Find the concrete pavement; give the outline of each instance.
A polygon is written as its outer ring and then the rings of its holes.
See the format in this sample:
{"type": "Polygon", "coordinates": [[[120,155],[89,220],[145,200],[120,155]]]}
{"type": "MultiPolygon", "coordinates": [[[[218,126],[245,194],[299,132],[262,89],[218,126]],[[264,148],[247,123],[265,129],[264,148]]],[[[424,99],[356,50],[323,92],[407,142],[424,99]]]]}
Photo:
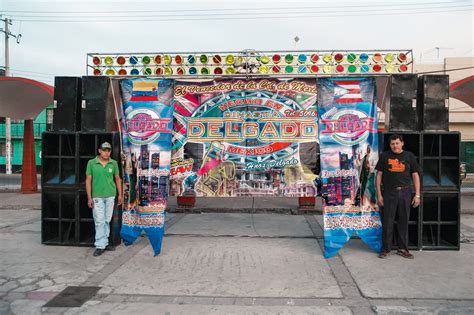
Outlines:
{"type": "Polygon", "coordinates": [[[291,215],[264,213],[237,213],[169,214],[162,254],[155,258],[146,238],[142,238],[133,246],[126,248],[122,245],[98,258],[92,256],[93,248],[54,246],[45,246],[40,243],[40,210],[0,210],[0,314],[60,314],[97,313],[126,314],[139,312],[143,314],[282,314],[352,314],[441,313],[472,314],[474,309],[474,216],[462,215],[462,243],[460,251],[430,251],[414,252],[415,260],[406,260],[395,254],[382,261],[358,239],[351,240],[336,257],[326,261],[322,255],[322,232],[320,215],[291,215]],[[99,292],[80,307],[68,308],[43,306],[68,286],[99,286],[99,292]]]}

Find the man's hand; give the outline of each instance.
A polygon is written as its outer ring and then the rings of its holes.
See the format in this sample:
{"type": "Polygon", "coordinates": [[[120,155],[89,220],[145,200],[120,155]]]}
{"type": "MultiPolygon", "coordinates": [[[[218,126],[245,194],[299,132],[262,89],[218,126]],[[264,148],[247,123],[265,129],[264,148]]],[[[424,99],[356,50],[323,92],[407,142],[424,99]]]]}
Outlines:
{"type": "Polygon", "coordinates": [[[89,208],[93,208],[94,204],[94,202],[92,198],[88,198],[88,204],[89,208]]]}
{"type": "Polygon", "coordinates": [[[378,199],[378,203],[380,206],[384,206],[384,199],[382,195],[379,195],[377,199],[378,199]]]}
{"type": "Polygon", "coordinates": [[[120,194],[117,198],[117,204],[120,205],[122,204],[122,201],[123,199],[121,195],[120,194]]]}
{"type": "Polygon", "coordinates": [[[414,196],[412,200],[412,203],[411,204],[413,207],[414,208],[418,207],[420,204],[420,197],[418,196],[414,196]]]}

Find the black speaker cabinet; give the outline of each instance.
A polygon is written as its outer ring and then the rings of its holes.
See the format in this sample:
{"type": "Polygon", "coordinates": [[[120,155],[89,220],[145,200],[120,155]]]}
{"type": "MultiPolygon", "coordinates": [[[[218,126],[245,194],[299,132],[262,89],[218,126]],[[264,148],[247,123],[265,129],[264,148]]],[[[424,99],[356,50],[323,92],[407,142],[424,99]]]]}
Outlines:
{"type": "Polygon", "coordinates": [[[82,82],[80,77],[55,77],[54,101],[53,120],[52,129],[55,131],[76,131],[80,130],[81,124],[81,111],[80,106],[81,100],[82,82]]]}
{"type": "Polygon", "coordinates": [[[76,157],[77,149],[76,132],[44,132],[42,135],[42,173],[41,175],[42,187],[51,187],[49,186],[69,188],[77,184],[77,180],[76,175],[77,171],[76,166],[77,166],[76,157]]]}
{"type": "MultiPolygon", "coordinates": [[[[81,131],[98,131],[109,132],[118,130],[117,116],[110,86],[111,81],[110,78],[101,76],[86,76],[82,78],[83,83],[82,90],[82,99],[81,106],[82,110],[81,131]]],[[[117,114],[121,112],[118,110],[117,114]]],[[[117,106],[121,106],[118,103],[117,106]]]]}
{"type": "MultiPolygon", "coordinates": [[[[41,231],[43,244],[50,245],[87,246],[93,246],[95,239],[95,226],[92,211],[87,204],[87,196],[85,190],[69,189],[62,188],[58,189],[47,188],[42,190],[42,227],[41,231]]],[[[115,204],[110,228],[109,244],[116,246],[120,244],[121,213],[121,207],[115,204]]]]}
{"type": "Polygon", "coordinates": [[[417,105],[419,118],[419,124],[420,130],[429,131],[449,131],[449,75],[424,75],[419,77],[418,88],[418,101],[417,105]]]}
{"type": "Polygon", "coordinates": [[[388,95],[389,102],[386,103],[385,114],[385,130],[390,131],[418,131],[418,115],[416,106],[417,90],[417,74],[398,74],[390,76],[389,85],[389,97],[388,95]]]}

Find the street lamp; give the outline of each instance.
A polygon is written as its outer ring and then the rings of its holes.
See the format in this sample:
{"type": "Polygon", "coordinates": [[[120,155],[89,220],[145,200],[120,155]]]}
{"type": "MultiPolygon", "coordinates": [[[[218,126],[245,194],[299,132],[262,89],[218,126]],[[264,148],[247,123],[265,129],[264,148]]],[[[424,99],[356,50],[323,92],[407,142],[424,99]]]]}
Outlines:
{"type": "Polygon", "coordinates": [[[294,38],[295,45],[295,49],[296,51],[298,41],[301,39],[296,35],[294,38]]]}

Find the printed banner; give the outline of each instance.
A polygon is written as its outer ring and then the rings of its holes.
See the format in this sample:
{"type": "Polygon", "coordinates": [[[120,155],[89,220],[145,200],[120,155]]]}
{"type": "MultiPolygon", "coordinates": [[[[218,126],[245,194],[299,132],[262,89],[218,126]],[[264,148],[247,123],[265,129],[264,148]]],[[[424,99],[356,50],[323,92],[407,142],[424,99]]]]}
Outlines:
{"type": "Polygon", "coordinates": [[[374,78],[324,78],[317,81],[318,94],[319,137],[321,154],[321,193],[323,202],[325,258],[332,257],[339,251],[355,231],[374,251],[379,252],[381,248],[381,220],[376,198],[375,177],[375,166],[378,159],[377,114],[375,83],[374,78]]]}
{"type": "Polygon", "coordinates": [[[173,125],[173,151],[171,165],[171,194],[179,196],[201,196],[214,197],[237,196],[280,196],[295,197],[316,195],[315,180],[319,172],[318,165],[316,86],[315,80],[283,80],[269,79],[241,80],[227,80],[223,79],[198,82],[175,82],[175,119],[173,125]]]}
{"type": "Polygon", "coordinates": [[[123,131],[124,171],[124,198],[121,235],[125,245],[131,245],[144,230],[153,248],[155,256],[160,253],[164,230],[165,212],[168,201],[172,136],[173,110],[173,80],[133,79],[121,81],[123,108],[122,126],[123,131]]]}

